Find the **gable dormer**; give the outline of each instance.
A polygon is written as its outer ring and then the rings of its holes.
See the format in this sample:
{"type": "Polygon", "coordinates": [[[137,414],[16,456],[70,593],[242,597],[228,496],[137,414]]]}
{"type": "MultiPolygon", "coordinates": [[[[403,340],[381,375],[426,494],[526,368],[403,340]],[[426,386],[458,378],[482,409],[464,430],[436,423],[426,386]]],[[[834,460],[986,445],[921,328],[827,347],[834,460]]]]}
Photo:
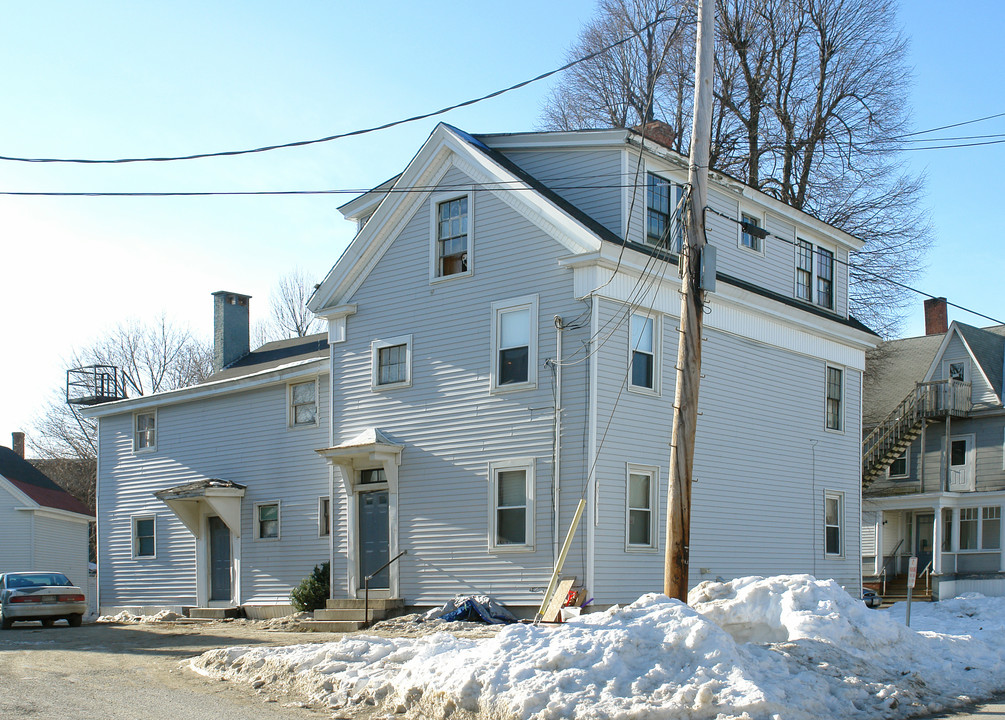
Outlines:
{"type": "Polygon", "coordinates": [[[988,329],[982,329],[954,321],[949,327],[930,367],[925,377],[925,381],[955,380],[970,383],[972,403],[975,409],[998,407],[1002,406],[1003,375],[1005,375],[1005,336],[988,329]]]}

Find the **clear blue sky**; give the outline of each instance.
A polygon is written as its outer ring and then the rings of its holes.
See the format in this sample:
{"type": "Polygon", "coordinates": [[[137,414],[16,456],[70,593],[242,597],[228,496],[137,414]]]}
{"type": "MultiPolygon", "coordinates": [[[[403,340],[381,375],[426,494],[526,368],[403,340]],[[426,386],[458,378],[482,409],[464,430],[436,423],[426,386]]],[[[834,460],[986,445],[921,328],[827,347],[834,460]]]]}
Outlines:
{"type": "MultiPolygon", "coordinates": [[[[593,2],[514,2],[501,5],[452,2],[383,4],[323,2],[9,3],[0,32],[1,91],[0,156],[113,157],[183,154],[241,148],[320,137],[429,111],[510,85],[563,64],[566,50],[594,9],[593,2]]],[[[0,198],[0,301],[5,339],[0,357],[0,444],[8,444],[11,430],[26,429],[54,387],[62,385],[66,357],[124,319],[168,317],[208,337],[211,325],[211,291],[225,289],[252,294],[252,318],[266,316],[269,293],[277,277],[298,265],[321,279],[351,238],[353,229],[335,210],[348,196],[310,196],[287,198],[0,198]]],[[[0,191],[167,191],[359,188],[374,186],[402,169],[435,124],[433,119],[357,138],[249,156],[153,165],[87,166],[0,164],[0,191]]],[[[1005,145],[911,153],[908,162],[929,174],[928,200],[937,238],[918,287],[994,316],[1005,315],[997,210],[1005,157],[1005,145]]],[[[943,4],[912,1],[901,10],[917,81],[912,99],[915,127],[922,129],[1005,111],[1000,72],[1005,62],[1000,36],[1005,10],[990,1],[950,14],[943,4]]],[[[472,132],[525,131],[539,127],[541,105],[551,80],[440,118],[472,132]]],[[[948,132],[970,135],[1005,132],[1005,118],[948,132]]],[[[920,297],[907,334],[922,333],[920,297]]],[[[952,310],[950,317],[977,324],[986,322],[952,310]]]]}

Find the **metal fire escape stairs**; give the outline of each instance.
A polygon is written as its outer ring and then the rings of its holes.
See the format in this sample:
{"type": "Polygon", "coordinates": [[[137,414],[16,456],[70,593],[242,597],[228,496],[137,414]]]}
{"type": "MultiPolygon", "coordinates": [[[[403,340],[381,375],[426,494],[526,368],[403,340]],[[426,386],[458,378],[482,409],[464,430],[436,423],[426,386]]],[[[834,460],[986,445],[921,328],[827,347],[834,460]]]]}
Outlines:
{"type": "Polygon", "coordinates": [[[912,443],[921,433],[927,420],[969,416],[972,408],[970,383],[957,380],[942,380],[918,383],[915,387],[894,410],[864,438],[862,452],[862,472],[863,484],[867,485],[884,473],[889,466],[909,448],[912,443]]]}

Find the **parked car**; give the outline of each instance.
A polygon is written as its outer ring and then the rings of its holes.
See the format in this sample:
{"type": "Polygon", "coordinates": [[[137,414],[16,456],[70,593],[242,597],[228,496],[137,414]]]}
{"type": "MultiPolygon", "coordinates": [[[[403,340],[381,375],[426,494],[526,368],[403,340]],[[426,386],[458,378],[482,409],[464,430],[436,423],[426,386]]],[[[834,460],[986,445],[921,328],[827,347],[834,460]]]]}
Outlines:
{"type": "Polygon", "coordinates": [[[875,591],[865,587],[862,592],[863,600],[867,607],[875,609],[880,607],[882,603],[882,598],[875,591]]]}
{"type": "Polygon", "coordinates": [[[72,628],[81,625],[83,615],[87,610],[85,593],[60,572],[13,572],[0,575],[0,628],[7,631],[16,621],[40,621],[46,627],[51,627],[57,619],[65,619],[72,628]]]}

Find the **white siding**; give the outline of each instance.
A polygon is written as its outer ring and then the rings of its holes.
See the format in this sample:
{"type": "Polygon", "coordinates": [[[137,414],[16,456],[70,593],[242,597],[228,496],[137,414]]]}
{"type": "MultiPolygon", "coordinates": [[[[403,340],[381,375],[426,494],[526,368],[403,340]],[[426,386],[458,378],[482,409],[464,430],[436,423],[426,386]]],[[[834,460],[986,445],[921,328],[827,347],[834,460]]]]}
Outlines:
{"type": "MultiPolygon", "coordinates": [[[[409,552],[400,562],[400,593],[408,604],[437,604],[459,592],[486,592],[507,603],[537,604],[552,568],[553,378],[544,360],[555,357],[555,314],[571,321],[582,314],[585,306],[572,298],[572,272],[557,269],[557,259],[568,252],[490,193],[480,193],[474,198],[474,275],[429,284],[429,202],[419,209],[350,301],[359,308],[348,320],[346,342],[333,345],[334,436],[336,443],[347,441],[367,427],[377,427],[405,448],[400,459],[398,508],[400,548],[409,552]],[[533,294],[539,296],[537,389],[496,394],[489,393],[491,312],[490,303],[533,294]],[[488,549],[489,488],[488,462],[534,457],[536,474],[535,548],[532,552],[490,553],[488,549]],[[370,342],[375,339],[412,334],[412,387],[378,392],[370,390],[370,342]]],[[[581,491],[586,367],[580,345],[587,329],[566,332],[565,352],[581,362],[563,369],[567,410],[563,446],[563,514],[558,531],[563,537],[581,491]]],[[[567,566],[571,574],[582,575],[582,532],[567,566]]],[[[441,182],[452,185],[469,181],[454,169],[441,182]]]]}
{"type": "Polygon", "coordinates": [[[21,507],[24,503],[17,501],[16,497],[0,486],[0,572],[28,570],[34,570],[32,548],[33,516],[31,512],[14,510],[15,507],[21,507]]]}
{"type": "Polygon", "coordinates": [[[289,590],[327,557],[328,539],[317,536],[318,497],[328,493],[328,466],[314,450],[328,446],[328,377],[320,376],[318,427],[288,428],[287,383],[159,408],[157,450],[151,453],[131,453],[131,414],[103,417],[100,423],[100,470],[98,491],[100,592],[102,605],[193,605],[196,601],[196,545],[193,536],[165,505],[154,497],[153,492],[197,480],[224,479],[248,486],[242,503],[241,598],[244,603],[288,602],[289,590]],[[253,530],[253,507],[256,502],[281,501],[281,540],[273,542],[256,541],[253,530]],[[156,516],[156,558],[132,558],[131,519],[135,514],[156,516]]]}
{"type": "MultiPolygon", "coordinates": [[[[702,580],[746,575],[802,572],[833,578],[852,589],[858,588],[860,547],[858,443],[861,373],[845,368],[846,427],[840,434],[824,430],[824,399],[825,359],[795,354],[706,328],[696,443],[691,544],[691,586],[702,580]],[[823,547],[823,498],[825,490],[844,493],[843,555],[839,558],[825,558],[823,547]]],[[[624,380],[627,361],[627,333],[623,326],[599,353],[601,398],[597,425],[604,429],[618,403],[598,464],[597,572],[594,593],[599,602],[618,602],[662,587],[662,554],[632,554],[624,550],[624,466],[629,462],[657,465],[661,467],[661,509],[664,514],[676,353],[676,318],[665,316],[663,338],[662,397],[647,397],[624,391],[617,397],[624,380]]],[[[617,304],[604,302],[601,323],[617,311],[617,304]]]]}
{"type": "Polygon", "coordinates": [[[34,569],[63,572],[72,582],[86,593],[88,588],[88,525],[83,522],[74,522],[39,512],[35,514],[34,529],[34,569]]]}
{"type": "Polygon", "coordinates": [[[877,526],[880,513],[873,511],[866,511],[862,513],[862,556],[875,556],[876,552],[877,526]]]}

